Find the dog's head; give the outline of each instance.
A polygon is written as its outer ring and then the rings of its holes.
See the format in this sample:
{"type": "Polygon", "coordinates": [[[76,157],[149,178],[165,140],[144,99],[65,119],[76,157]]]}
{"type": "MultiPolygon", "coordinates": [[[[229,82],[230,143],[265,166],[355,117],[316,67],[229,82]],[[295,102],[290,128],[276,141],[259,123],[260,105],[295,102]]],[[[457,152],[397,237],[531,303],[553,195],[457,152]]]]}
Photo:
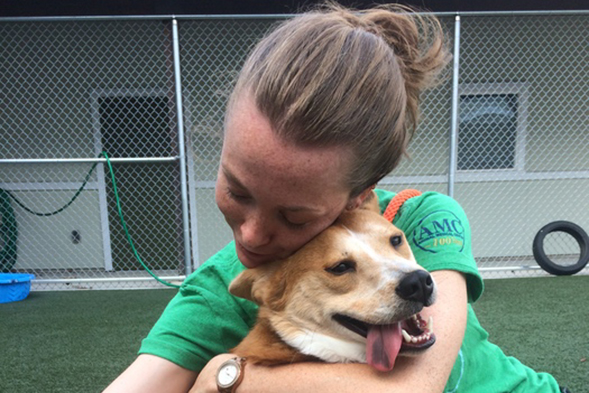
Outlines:
{"type": "Polygon", "coordinates": [[[331,226],[290,257],[242,272],[231,284],[229,289],[232,294],[255,302],[267,311],[269,322],[284,341],[304,353],[332,362],[367,362],[380,370],[391,370],[398,354],[416,353],[431,346],[435,340],[431,327],[431,320],[426,323],[418,314],[423,307],[431,305],[435,299],[435,285],[430,275],[416,263],[404,234],[379,214],[375,196],[361,208],[345,213],[331,226]]]}

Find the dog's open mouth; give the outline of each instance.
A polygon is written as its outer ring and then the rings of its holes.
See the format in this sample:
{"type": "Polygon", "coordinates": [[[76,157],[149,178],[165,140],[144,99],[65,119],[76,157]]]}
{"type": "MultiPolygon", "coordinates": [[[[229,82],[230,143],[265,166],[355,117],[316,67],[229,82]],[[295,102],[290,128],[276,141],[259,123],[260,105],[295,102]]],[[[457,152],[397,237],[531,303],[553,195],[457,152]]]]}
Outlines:
{"type": "Polygon", "coordinates": [[[426,322],[418,312],[406,320],[386,325],[372,325],[354,318],[340,314],[333,315],[333,319],[346,328],[366,338],[367,342],[366,352],[367,358],[367,362],[379,370],[384,371],[388,371],[392,369],[397,356],[399,352],[409,351],[413,352],[425,350],[433,345],[435,341],[435,336],[433,332],[433,319],[431,318],[426,322]]]}

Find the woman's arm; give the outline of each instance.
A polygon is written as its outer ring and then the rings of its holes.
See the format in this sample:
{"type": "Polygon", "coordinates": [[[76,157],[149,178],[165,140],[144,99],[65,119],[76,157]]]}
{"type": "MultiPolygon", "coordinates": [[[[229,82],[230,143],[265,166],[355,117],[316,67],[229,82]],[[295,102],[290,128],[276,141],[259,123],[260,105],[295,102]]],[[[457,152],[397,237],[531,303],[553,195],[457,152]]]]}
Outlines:
{"type": "Polygon", "coordinates": [[[141,354],[103,393],[151,393],[186,393],[194,383],[197,373],[181,367],[165,359],[153,355],[141,354]]]}
{"type": "MultiPolygon", "coordinates": [[[[443,392],[462,343],[466,325],[467,311],[467,300],[466,281],[460,272],[444,270],[431,273],[438,286],[438,297],[436,303],[422,312],[426,319],[431,315],[434,320],[434,331],[438,339],[433,347],[417,357],[408,358],[402,357],[398,359],[392,373],[381,373],[364,364],[346,364],[302,363],[271,368],[251,365],[246,365],[243,381],[236,393],[287,392],[291,393],[317,391],[328,393],[333,392],[339,393],[364,391],[377,392],[410,392],[414,391],[429,392],[443,392]]],[[[215,374],[218,367],[225,359],[232,357],[226,353],[213,358],[201,372],[190,393],[216,392],[215,374]]]]}

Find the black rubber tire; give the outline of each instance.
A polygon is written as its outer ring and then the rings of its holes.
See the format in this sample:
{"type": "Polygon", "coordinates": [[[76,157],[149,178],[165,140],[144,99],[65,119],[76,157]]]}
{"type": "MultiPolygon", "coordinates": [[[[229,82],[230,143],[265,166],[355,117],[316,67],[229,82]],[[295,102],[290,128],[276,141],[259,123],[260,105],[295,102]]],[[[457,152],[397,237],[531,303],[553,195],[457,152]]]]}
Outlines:
{"type": "Polygon", "coordinates": [[[542,227],[536,235],[533,242],[533,254],[536,261],[544,270],[551,274],[560,276],[563,275],[572,275],[582,270],[586,266],[589,261],[589,237],[585,231],[579,226],[573,223],[566,221],[554,221],[542,227]],[[544,240],[547,235],[554,232],[564,232],[572,236],[578,242],[580,249],[580,255],[579,259],[575,264],[567,266],[558,265],[551,261],[547,256],[544,250],[544,240]]]}

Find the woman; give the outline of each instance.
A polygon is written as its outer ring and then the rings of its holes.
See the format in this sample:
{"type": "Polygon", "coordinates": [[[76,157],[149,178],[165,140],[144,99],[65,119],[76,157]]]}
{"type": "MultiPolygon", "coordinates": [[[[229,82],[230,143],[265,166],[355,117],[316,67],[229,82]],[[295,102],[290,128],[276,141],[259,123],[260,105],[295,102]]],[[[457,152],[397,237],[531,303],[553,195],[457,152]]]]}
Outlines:
{"type": "MultiPolygon", "coordinates": [[[[377,8],[358,13],[333,4],[284,22],[259,43],[246,61],[228,105],[223,146],[216,190],[216,202],[233,231],[235,241],[215,255],[187,280],[142,345],[138,359],[106,390],[110,392],[217,392],[216,372],[224,361],[235,357],[227,352],[242,339],[256,319],[255,305],[227,294],[227,285],[241,270],[289,256],[331,224],[344,210],[357,208],[378,182],[395,168],[401,158],[417,122],[419,93],[433,84],[449,58],[442,31],[436,18],[419,16],[398,8],[377,8]]],[[[268,368],[245,363],[242,382],[229,391],[246,392],[396,392],[422,391],[500,392],[513,391],[559,392],[558,384],[550,375],[537,373],[509,358],[488,341],[469,304],[482,293],[482,282],[470,250],[470,229],[460,205],[441,194],[427,193],[406,202],[394,224],[412,235],[412,247],[418,262],[431,272],[439,287],[437,302],[422,313],[435,319],[437,343],[421,357],[399,359],[391,373],[378,373],[365,364],[330,364],[304,363],[268,368]],[[436,241],[435,225],[448,226],[445,235],[453,240],[441,247],[436,241]]],[[[391,199],[392,193],[378,191],[382,207],[391,199]]]]}

